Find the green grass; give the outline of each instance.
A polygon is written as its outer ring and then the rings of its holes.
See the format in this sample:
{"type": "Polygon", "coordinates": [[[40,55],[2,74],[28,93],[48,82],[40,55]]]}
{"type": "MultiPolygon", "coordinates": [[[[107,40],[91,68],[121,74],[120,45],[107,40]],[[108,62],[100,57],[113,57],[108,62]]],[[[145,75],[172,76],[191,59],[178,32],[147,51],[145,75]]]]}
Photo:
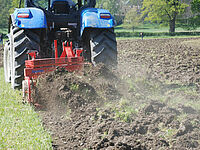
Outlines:
{"type": "Polygon", "coordinates": [[[142,31],[144,35],[144,39],[150,39],[167,38],[181,38],[196,37],[200,37],[200,28],[198,28],[195,30],[189,31],[182,28],[176,28],[176,32],[174,34],[170,34],[169,32],[169,28],[167,27],[162,27],[157,24],[144,24],[137,27],[133,30],[130,26],[122,24],[122,25],[115,27],[115,31],[117,38],[117,39],[121,40],[126,39],[141,39],[140,34],[142,31]]]}
{"type": "MultiPolygon", "coordinates": [[[[156,28],[138,28],[134,29],[134,32],[148,32],[152,33],[159,32],[169,32],[169,29],[166,27],[160,27],[156,28]]],[[[125,28],[121,27],[123,28],[116,28],[116,31],[119,32],[133,32],[133,30],[131,29],[125,28]]],[[[178,28],[177,27],[176,32],[188,32],[188,31],[181,28],[178,28]]]]}
{"type": "MultiPolygon", "coordinates": [[[[147,32],[151,33],[160,32],[169,32],[169,27],[165,26],[161,26],[158,24],[142,24],[140,25],[136,27],[135,26],[134,32],[147,32]]],[[[129,26],[123,24],[121,25],[120,25],[116,27],[115,28],[116,32],[133,32],[132,28],[129,26]]],[[[190,31],[179,27],[177,27],[176,30],[176,32],[190,32],[190,31]]],[[[191,30],[192,33],[193,32],[199,32],[200,30],[200,28],[195,29],[197,30],[191,30]]]]}
{"type": "Polygon", "coordinates": [[[113,119],[123,122],[129,122],[129,123],[133,121],[132,119],[132,115],[136,115],[137,114],[139,109],[141,108],[137,107],[134,107],[131,103],[131,101],[124,98],[122,98],[117,102],[105,102],[103,106],[104,107],[98,108],[95,109],[99,112],[98,113],[97,116],[102,117],[102,116],[111,115],[106,113],[108,112],[103,110],[105,109],[110,110],[111,110],[113,114],[112,115],[113,119]]]}
{"type": "MultiPolygon", "coordinates": [[[[200,36],[147,36],[149,37],[144,37],[143,40],[148,39],[162,39],[177,38],[199,38],[200,36]]],[[[120,40],[135,39],[141,39],[141,37],[118,37],[115,39],[120,40]]]]}
{"type": "Polygon", "coordinates": [[[3,70],[4,69],[0,68],[0,149],[27,150],[44,150],[52,149],[51,143],[51,139],[50,134],[46,131],[44,129],[42,125],[41,120],[38,116],[38,115],[30,105],[26,104],[22,104],[22,94],[21,92],[16,90],[12,90],[10,84],[6,84],[4,80],[3,74],[3,70]]]}

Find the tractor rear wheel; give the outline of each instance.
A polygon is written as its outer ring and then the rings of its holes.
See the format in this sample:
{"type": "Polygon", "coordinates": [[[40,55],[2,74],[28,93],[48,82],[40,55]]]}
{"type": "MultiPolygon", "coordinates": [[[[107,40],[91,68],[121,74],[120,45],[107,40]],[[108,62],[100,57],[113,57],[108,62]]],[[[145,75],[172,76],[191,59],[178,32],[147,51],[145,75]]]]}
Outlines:
{"type": "Polygon", "coordinates": [[[114,29],[95,29],[90,32],[90,42],[91,58],[91,62],[95,65],[99,63],[103,63],[110,67],[115,67],[117,64],[117,47],[116,36],[114,32],[114,29]]]}
{"type": "Polygon", "coordinates": [[[11,56],[12,60],[11,65],[11,85],[13,89],[21,89],[22,85],[22,81],[24,78],[24,73],[25,61],[27,58],[27,51],[30,50],[39,50],[40,39],[39,35],[38,35],[32,30],[25,29],[21,29],[17,27],[12,27],[11,30],[11,38],[10,36],[11,42],[11,56]]]}
{"type": "Polygon", "coordinates": [[[11,82],[11,64],[10,61],[11,63],[11,59],[10,56],[11,58],[10,51],[10,41],[7,41],[4,47],[4,72],[5,82],[11,82]]]}

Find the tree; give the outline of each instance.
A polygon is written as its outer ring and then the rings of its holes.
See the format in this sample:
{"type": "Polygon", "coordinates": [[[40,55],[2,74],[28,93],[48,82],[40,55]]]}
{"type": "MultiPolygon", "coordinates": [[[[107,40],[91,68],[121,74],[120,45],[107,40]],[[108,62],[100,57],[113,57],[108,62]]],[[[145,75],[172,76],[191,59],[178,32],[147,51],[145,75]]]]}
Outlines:
{"type": "Polygon", "coordinates": [[[200,25],[200,21],[199,23],[200,17],[200,8],[199,10],[200,6],[200,0],[191,0],[191,2],[187,2],[191,4],[191,15],[182,21],[180,26],[184,26],[182,27],[188,30],[193,30],[197,29],[200,25]]]}
{"type": "Polygon", "coordinates": [[[193,0],[191,3],[191,9],[193,13],[200,13],[200,0],[193,0]]]}
{"type": "Polygon", "coordinates": [[[101,8],[109,10],[112,15],[114,16],[117,23],[117,24],[121,24],[123,19],[123,14],[121,13],[123,13],[121,9],[122,4],[121,1],[122,0],[97,0],[96,3],[97,1],[96,6],[96,8],[101,8]]]}
{"type": "Polygon", "coordinates": [[[120,11],[120,0],[98,0],[96,6],[98,8],[103,8],[109,10],[111,13],[112,14],[114,15],[120,13],[119,9],[120,11]]]}
{"type": "Polygon", "coordinates": [[[48,1],[46,0],[36,0],[38,1],[35,0],[34,3],[36,6],[39,6],[43,8],[47,8],[48,6],[48,1]]]}
{"type": "Polygon", "coordinates": [[[127,0],[125,1],[129,1],[130,4],[137,6],[142,6],[142,4],[143,0],[127,0]]]}
{"type": "Polygon", "coordinates": [[[0,22],[0,27],[2,28],[6,28],[8,25],[9,12],[8,12],[11,7],[11,0],[0,0],[0,5],[1,3],[0,8],[0,19],[1,17],[0,22]]]}
{"type": "Polygon", "coordinates": [[[124,24],[130,25],[128,26],[134,29],[136,25],[137,26],[138,26],[140,22],[140,14],[138,14],[136,6],[135,8],[134,6],[131,10],[126,13],[124,20],[124,24]]]}
{"type": "Polygon", "coordinates": [[[176,22],[177,16],[183,13],[188,6],[189,5],[185,3],[180,0],[144,0],[143,3],[143,15],[147,15],[148,16],[144,19],[147,21],[150,21],[160,23],[168,23],[169,25],[169,32],[174,34],[176,26],[176,22]]]}

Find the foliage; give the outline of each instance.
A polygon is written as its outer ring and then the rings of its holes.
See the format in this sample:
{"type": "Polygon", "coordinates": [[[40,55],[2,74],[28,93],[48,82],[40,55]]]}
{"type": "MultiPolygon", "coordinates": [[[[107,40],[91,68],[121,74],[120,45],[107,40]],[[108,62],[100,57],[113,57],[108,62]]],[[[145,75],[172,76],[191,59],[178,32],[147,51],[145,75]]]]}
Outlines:
{"type": "Polygon", "coordinates": [[[185,19],[178,19],[178,22],[177,27],[180,27],[187,30],[196,30],[200,25],[199,19],[200,21],[200,15],[195,15],[195,16],[185,19]]]}
{"type": "Polygon", "coordinates": [[[38,115],[29,104],[22,104],[22,95],[20,91],[15,90],[11,89],[10,84],[5,84],[5,82],[3,76],[3,70],[4,69],[0,68],[0,101],[0,149],[23,149],[23,150],[27,149],[31,150],[38,149],[48,149],[46,150],[52,149],[51,143],[51,139],[50,134],[46,132],[43,128],[41,121],[38,116],[38,115]]]}
{"type": "Polygon", "coordinates": [[[174,32],[175,30],[175,22],[177,18],[177,15],[179,15],[183,13],[188,6],[187,4],[182,2],[178,0],[144,0],[143,3],[143,15],[146,16],[145,20],[148,21],[160,23],[168,23],[170,26],[170,32],[174,32]]]}
{"type": "Polygon", "coordinates": [[[171,143],[178,131],[176,128],[166,127],[165,126],[163,123],[160,123],[158,126],[158,127],[160,130],[161,132],[162,130],[162,135],[159,136],[163,138],[164,138],[164,139],[169,141],[171,143]]]}
{"type": "Polygon", "coordinates": [[[34,0],[34,4],[43,8],[47,8],[48,6],[48,1],[46,0],[34,0]]]}
{"type": "Polygon", "coordinates": [[[79,87],[79,85],[77,84],[71,84],[70,89],[70,90],[74,91],[78,91],[79,87]]]}
{"type": "Polygon", "coordinates": [[[189,24],[189,30],[192,26],[192,29],[195,29],[200,26],[200,21],[199,23],[200,17],[200,13],[199,15],[200,11],[200,8],[199,10],[200,6],[200,0],[193,0],[191,3],[191,9],[194,15],[193,17],[189,18],[188,22],[189,24]]]}
{"type": "MultiPolygon", "coordinates": [[[[98,0],[97,3],[96,7],[99,8],[101,8],[109,10],[113,16],[114,16],[116,21],[118,24],[122,24],[125,16],[126,16],[127,12],[129,12],[132,7],[137,6],[141,6],[142,2],[142,0],[98,0]]],[[[129,14],[130,16],[130,13],[129,14]]]]}
{"type": "Polygon", "coordinates": [[[178,0],[144,0],[143,3],[143,10],[144,8],[143,14],[148,15],[145,19],[146,21],[159,22],[168,21],[169,19],[173,19],[174,15],[183,13],[186,7],[188,7],[188,5],[184,3],[182,3],[178,0]]]}
{"type": "Polygon", "coordinates": [[[12,1],[10,9],[7,10],[9,10],[9,14],[12,14],[13,13],[15,8],[24,7],[24,0],[21,0],[21,6],[20,4],[20,0],[12,0],[11,3],[12,1]],[[19,7],[19,5],[20,5],[20,6],[19,7]]]}
{"type": "Polygon", "coordinates": [[[114,106],[112,104],[111,108],[112,106],[112,110],[114,113],[114,118],[121,121],[126,122],[130,122],[132,121],[131,116],[138,113],[138,109],[136,109],[132,106],[130,105],[130,101],[129,101],[126,99],[122,98],[118,103],[118,104],[114,106]]]}
{"type": "MultiPolygon", "coordinates": [[[[0,5],[1,3],[0,8],[0,19],[1,17],[0,24],[0,28],[7,28],[8,26],[8,22],[9,16],[12,12],[13,14],[14,8],[18,8],[19,6],[19,4],[20,0],[0,0],[0,5]]],[[[21,1],[21,5],[23,8],[24,0],[21,1]]]]}
{"type": "Polygon", "coordinates": [[[140,21],[140,15],[137,11],[137,8],[135,7],[131,9],[126,15],[124,19],[124,24],[128,24],[133,28],[139,25],[140,21]]]}
{"type": "MultiPolygon", "coordinates": [[[[143,0],[128,0],[129,2],[131,4],[137,6],[142,6],[142,4],[143,0]]],[[[126,0],[126,1],[127,1],[127,0],[126,0]]]]}
{"type": "MultiPolygon", "coordinates": [[[[96,3],[96,8],[101,8],[109,10],[113,16],[114,16],[116,21],[118,24],[122,24],[124,21],[127,25],[129,21],[130,23],[131,21],[130,26],[137,26],[140,20],[139,21],[140,17],[138,12],[136,16],[136,12],[135,8],[137,7],[137,11],[140,12],[141,6],[144,10],[143,13],[143,17],[145,16],[146,17],[146,21],[149,21],[159,23],[165,23],[169,24],[169,16],[168,14],[173,14],[173,12],[178,12],[178,14],[181,14],[184,10],[186,6],[186,4],[179,0],[97,0],[96,3]],[[176,1],[178,5],[173,5],[172,3],[176,1]],[[143,3],[145,5],[142,7],[143,3]],[[166,12],[167,9],[167,13],[166,12]]],[[[7,28],[8,24],[8,22],[9,14],[13,13],[14,9],[19,7],[19,1],[21,0],[0,0],[0,19],[1,17],[0,24],[0,28],[7,28]]],[[[187,23],[188,27],[190,27],[190,25],[197,25],[198,16],[194,17],[196,18],[191,18],[187,23]]],[[[193,0],[192,4],[192,9],[198,11],[199,6],[199,2],[200,0],[193,0]]],[[[40,6],[45,7],[46,7],[46,3],[43,2],[48,0],[35,0],[40,6]]],[[[23,8],[24,0],[22,0],[22,5],[21,5],[23,8]]],[[[72,0],[76,2],[78,1],[76,0],[72,0]]]]}
{"type": "Polygon", "coordinates": [[[1,17],[0,22],[0,28],[2,28],[7,27],[9,15],[8,11],[11,7],[12,5],[12,1],[10,0],[0,0],[0,19],[1,17]]]}
{"type": "Polygon", "coordinates": [[[119,9],[120,11],[120,7],[119,3],[120,5],[120,0],[98,0],[96,6],[96,8],[103,8],[108,10],[112,13],[110,14],[116,15],[120,13],[119,9]]]}
{"type": "Polygon", "coordinates": [[[200,11],[199,7],[200,9],[200,0],[193,0],[191,3],[191,9],[193,13],[199,13],[200,11]]]}
{"type": "Polygon", "coordinates": [[[200,25],[200,21],[199,23],[200,17],[199,13],[200,11],[200,0],[192,0],[191,3],[191,12],[189,16],[189,17],[178,19],[178,26],[179,26],[187,30],[193,30],[197,29],[200,25]]]}

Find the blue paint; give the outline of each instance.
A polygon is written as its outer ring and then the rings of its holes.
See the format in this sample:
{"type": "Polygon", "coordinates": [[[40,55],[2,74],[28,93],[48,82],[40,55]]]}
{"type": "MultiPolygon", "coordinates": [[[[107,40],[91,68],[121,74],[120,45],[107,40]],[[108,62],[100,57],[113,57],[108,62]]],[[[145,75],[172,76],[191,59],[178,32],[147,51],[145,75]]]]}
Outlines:
{"type": "Polygon", "coordinates": [[[15,18],[14,25],[15,25],[19,27],[19,28],[30,29],[43,28],[47,28],[47,23],[46,18],[44,13],[41,9],[35,8],[20,8],[15,10],[13,16],[14,14],[14,20],[15,18]],[[29,14],[29,18],[20,18],[16,17],[21,13],[29,14]]]}
{"type": "Polygon", "coordinates": [[[40,73],[44,72],[44,70],[32,70],[32,73],[40,73]]]}
{"type": "MultiPolygon", "coordinates": [[[[85,8],[81,13],[81,17],[80,22],[81,26],[81,30],[80,31],[82,36],[84,30],[87,28],[113,28],[114,26],[114,19],[108,10],[95,8],[85,8]],[[110,14],[111,16],[112,17],[107,19],[103,18],[100,18],[100,14],[103,14],[110,14]]],[[[19,27],[19,28],[30,29],[43,28],[47,28],[47,22],[46,17],[44,13],[41,9],[35,8],[21,8],[15,10],[13,16],[14,16],[14,20],[13,24],[19,27]],[[17,15],[21,13],[27,13],[29,14],[29,18],[18,18],[17,15]]]]}
{"type": "Polygon", "coordinates": [[[114,26],[114,19],[108,10],[95,8],[88,8],[84,9],[81,13],[81,36],[82,34],[84,30],[84,29],[89,28],[113,28],[114,26]],[[100,14],[110,14],[111,16],[111,18],[105,19],[100,18],[100,14]]]}

